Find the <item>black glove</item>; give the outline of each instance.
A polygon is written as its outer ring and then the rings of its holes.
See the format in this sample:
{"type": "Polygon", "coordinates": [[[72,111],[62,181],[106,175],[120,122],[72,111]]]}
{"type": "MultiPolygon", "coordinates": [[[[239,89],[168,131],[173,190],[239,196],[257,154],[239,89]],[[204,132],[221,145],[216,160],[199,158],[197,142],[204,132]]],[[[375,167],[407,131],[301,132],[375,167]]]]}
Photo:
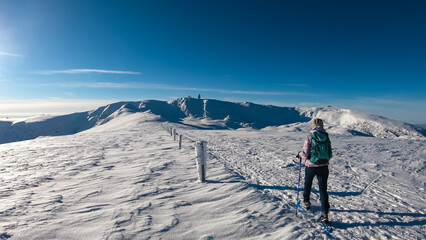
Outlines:
{"type": "Polygon", "coordinates": [[[302,158],[301,155],[300,157],[301,150],[296,156],[296,157],[300,162],[302,158]]]}

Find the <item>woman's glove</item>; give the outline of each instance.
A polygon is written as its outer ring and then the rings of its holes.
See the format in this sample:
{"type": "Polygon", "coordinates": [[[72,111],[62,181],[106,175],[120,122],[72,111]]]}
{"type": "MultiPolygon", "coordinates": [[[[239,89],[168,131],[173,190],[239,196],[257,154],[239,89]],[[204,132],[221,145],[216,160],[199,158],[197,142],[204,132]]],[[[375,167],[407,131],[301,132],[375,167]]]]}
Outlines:
{"type": "Polygon", "coordinates": [[[301,155],[300,157],[301,150],[296,156],[296,157],[300,162],[302,158],[301,155]]]}

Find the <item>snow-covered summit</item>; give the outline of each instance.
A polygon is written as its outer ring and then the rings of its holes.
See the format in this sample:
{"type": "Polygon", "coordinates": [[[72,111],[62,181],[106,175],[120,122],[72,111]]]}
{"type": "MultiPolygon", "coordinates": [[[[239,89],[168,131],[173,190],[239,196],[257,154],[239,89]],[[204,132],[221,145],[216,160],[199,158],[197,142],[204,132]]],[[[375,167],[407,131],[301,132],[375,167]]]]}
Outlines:
{"type": "Polygon", "coordinates": [[[302,113],[303,113],[310,118],[320,118],[324,120],[329,128],[337,128],[341,130],[346,130],[356,135],[367,135],[382,138],[422,138],[424,137],[422,133],[418,131],[416,127],[412,125],[373,114],[368,114],[348,109],[342,109],[330,106],[320,108],[312,108],[300,109],[302,113]]]}
{"type": "Polygon", "coordinates": [[[188,98],[179,98],[168,102],[155,100],[149,100],[129,102],[118,102],[90,111],[58,116],[44,116],[17,122],[7,121],[0,121],[0,143],[12,142],[36,138],[40,136],[52,136],[65,135],[77,133],[105,123],[124,114],[130,114],[142,112],[158,115],[157,121],[163,121],[181,124],[191,127],[206,129],[235,129],[248,127],[256,129],[260,129],[271,126],[279,126],[291,124],[297,124],[307,128],[312,118],[323,118],[331,133],[346,133],[384,138],[424,138],[422,131],[412,125],[370,114],[363,113],[347,109],[341,109],[333,107],[311,108],[282,107],[244,102],[243,103],[222,101],[211,99],[199,99],[187,97],[188,98]]]}
{"type": "Polygon", "coordinates": [[[178,98],[167,103],[180,109],[184,116],[189,117],[216,120],[222,120],[226,127],[234,129],[244,127],[251,127],[257,129],[263,128],[269,126],[276,126],[298,122],[305,122],[311,120],[295,108],[289,107],[280,107],[269,105],[263,105],[245,102],[241,103],[229,102],[210,99],[178,98]]]}

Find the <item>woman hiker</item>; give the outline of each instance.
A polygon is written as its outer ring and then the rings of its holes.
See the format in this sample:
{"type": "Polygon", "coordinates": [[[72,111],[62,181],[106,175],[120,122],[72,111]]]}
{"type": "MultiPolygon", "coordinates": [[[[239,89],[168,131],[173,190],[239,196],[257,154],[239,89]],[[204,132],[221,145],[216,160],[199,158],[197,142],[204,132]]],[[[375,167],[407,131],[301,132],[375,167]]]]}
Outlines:
{"type": "Polygon", "coordinates": [[[327,181],[329,173],[328,164],[329,166],[329,161],[332,156],[331,142],[330,141],[327,133],[324,129],[323,119],[315,118],[313,121],[313,127],[308,136],[303,146],[303,151],[299,152],[298,156],[306,158],[305,167],[305,181],[304,185],[303,202],[299,205],[309,211],[311,211],[310,196],[313,180],[316,175],[317,177],[319,188],[322,209],[321,218],[320,222],[328,224],[329,223],[328,216],[329,208],[330,208],[327,190],[327,181]]]}

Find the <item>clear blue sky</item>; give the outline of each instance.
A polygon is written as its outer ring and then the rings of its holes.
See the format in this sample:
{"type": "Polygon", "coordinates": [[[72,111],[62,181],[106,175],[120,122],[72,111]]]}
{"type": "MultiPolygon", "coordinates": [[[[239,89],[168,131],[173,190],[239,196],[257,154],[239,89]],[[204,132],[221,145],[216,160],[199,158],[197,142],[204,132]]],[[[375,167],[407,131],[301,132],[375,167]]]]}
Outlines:
{"type": "Polygon", "coordinates": [[[38,112],[86,110],[110,101],[155,99],[166,100],[200,93],[202,97],[234,101],[250,101],[258,103],[288,106],[313,106],[332,105],[380,115],[413,123],[426,123],[426,1],[363,0],[307,1],[224,1],[172,1],[154,0],[150,1],[32,0],[0,0],[0,115],[29,114],[38,112]]]}

